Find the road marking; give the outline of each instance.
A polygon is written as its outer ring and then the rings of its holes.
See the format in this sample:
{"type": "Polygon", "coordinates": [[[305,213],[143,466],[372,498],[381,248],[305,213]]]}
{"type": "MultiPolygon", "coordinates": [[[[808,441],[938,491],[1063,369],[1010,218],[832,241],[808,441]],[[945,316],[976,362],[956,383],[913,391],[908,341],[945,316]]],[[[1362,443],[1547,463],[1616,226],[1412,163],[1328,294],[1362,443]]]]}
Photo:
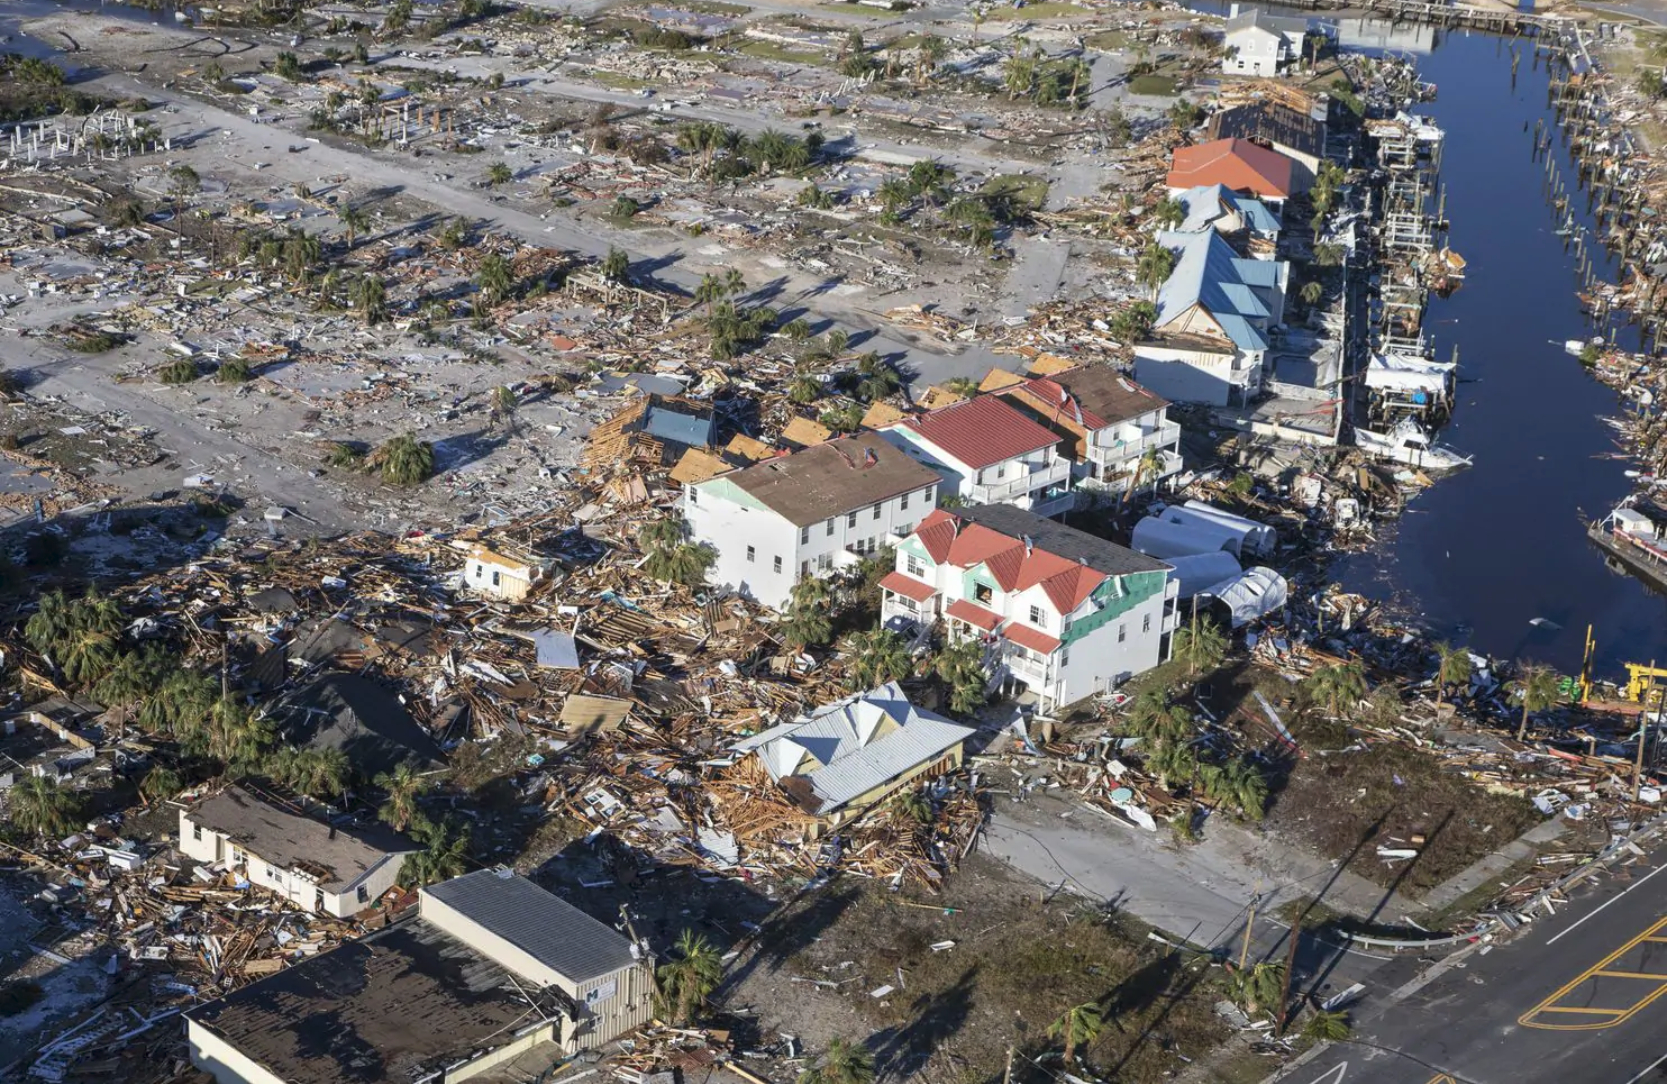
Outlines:
{"type": "Polygon", "coordinates": [[[1667,1062],[1667,1055],[1664,1055],[1642,1071],[1625,1082],[1625,1084],[1637,1084],[1665,1062],[1667,1062]]]}
{"type": "Polygon", "coordinates": [[[1327,1071],[1320,1077],[1315,1079],[1311,1084],[1342,1084],[1348,1066],[1348,1062],[1344,1062],[1327,1071]]]}
{"type": "Polygon", "coordinates": [[[1438,1074],[1425,1084],[1457,1084],[1454,1078],[1447,1074],[1438,1074]]]}
{"type": "Polygon", "coordinates": [[[1640,945],[1664,941],[1663,930],[1667,928],[1667,920],[1663,918],[1581,973],[1520,1017],[1517,1022],[1525,1027],[1547,1030],[1600,1030],[1620,1025],[1667,993],[1667,977],[1630,972],[1610,972],[1610,965],[1640,945]],[[1625,1008],[1612,1008],[1581,1006],[1561,1006],[1556,1004],[1589,980],[1607,975],[1613,977],[1644,978],[1654,984],[1644,995],[1625,1008]],[[1585,1023],[1560,1023],[1540,1022],[1536,1019],[1550,1014],[1583,1015],[1607,1017],[1603,1020],[1585,1023]]]}
{"type": "Polygon", "coordinates": [[[1667,868],[1667,864],[1663,864],[1654,870],[1619,894],[1611,898],[1595,909],[1582,917],[1566,929],[1553,936],[1546,942],[1548,946],[1555,943],[1563,937],[1572,932],[1584,923],[1599,914],[1608,907],[1621,899],[1631,891],[1642,886],[1652,878],[1667,868]]]}
{"type": "MultiPolygon", "coordinates": [[[[1594,977],[1607,977],[1633,979],[1653,980],[1667,983],[1667,974],[1650,973],[1623,971],[1606,970],[1593,973],[1594,977]]],[[[1656,940],[1659,944],[1659,939],[1651,939],[1656,940]]]]}

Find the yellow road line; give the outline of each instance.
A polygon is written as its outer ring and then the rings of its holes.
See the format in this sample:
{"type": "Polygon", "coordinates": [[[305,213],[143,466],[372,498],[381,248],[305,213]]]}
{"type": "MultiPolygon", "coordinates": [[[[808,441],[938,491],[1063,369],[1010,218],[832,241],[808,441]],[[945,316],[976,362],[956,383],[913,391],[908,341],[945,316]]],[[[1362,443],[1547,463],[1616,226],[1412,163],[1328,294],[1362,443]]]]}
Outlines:
{"type": "Polygon", "coordinates": [[[1659,981],[1660,982],[1667,982],[1667,974],[1606,970],[1593,972],[1593,977],[1605,977],[1659,981]]]}
{"type": "MultiPolygon", "coordinates": [[[[1560,1007],[1555,1004],[1591,978],[1603,976],[1611,964],[1644,942],[1667,942],[1667,936],[1662,936],[1662,931],[1667,928],[1667,917],[1653,925],[1571,980],[1518,1019],[1520,1026],[1545,1030],[1599,1030],[1619,1025],[1667,993],[1667,978],[1647,976],[1660,984],[1629,1007],[1622,1009],[1606,1009],[1579,1007],[1560,1007]],[[1546,1013],[1586,1014],[1611,1016],[1610,1020],[1583,1024],[1558,1024],[1537,1022],[1535,1018],[1546,1013]]],[[[1634,973],[1616,972],[1619,977],[1647,977],[1634,973]]]]}

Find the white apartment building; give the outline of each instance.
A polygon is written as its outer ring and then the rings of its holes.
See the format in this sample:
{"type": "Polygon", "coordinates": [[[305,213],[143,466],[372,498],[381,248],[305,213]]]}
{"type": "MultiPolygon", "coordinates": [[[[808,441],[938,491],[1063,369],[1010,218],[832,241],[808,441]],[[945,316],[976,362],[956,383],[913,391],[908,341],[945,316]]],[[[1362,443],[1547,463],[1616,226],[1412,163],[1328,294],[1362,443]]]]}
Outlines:
{"type": "Polygon", "coordinates": [[[942,475],[945,495],[952,493],[975,505],[1006,503],[1047,516],[1057,515],[1073,507],[1070,463],[1059,452],[1060,436],[1037,423],[998,397],[980,396],[881,429],[881,436],[942,475]]]}
{"type": "Polygon", "coordinates": [[[908,535],[934,507],[942,480],[934,470],[917,462],[875,434],[867,433],[834,440],[685,486],[682,511],[693,541],[711,546],[717,555],[708,580],[778,609],[787,604],[793,584],[804,576],[821,576],[846,567],[908,535]]]}
{"type": "Polygon", "coordinates": [[[347,918],[367,908],[396,883],[405,857],[421,848],[409,840],[380,826],[337,828],[295,806],[266,801],[235,785],[180,812],[179,848],[187,856],[206,865],[216,865],[258,887],[269,889],[304,909],[347,918]]]}
{"type": "Polygon", "coordinates": [[[1168,564],[1012,506],[993,505],[935,512],[897,547],[897,567],[883,579],[882,620],[901,615],[926,623],[942,618],[954,638],[975,637],[986,646],[985,660],[992,677],[1016,695],[1033,694],[1043,712],[1054,712],[1105,691],[1167,659],[1177,618],[1173,605],[1179,589],[1168,564]]]}
{"type": "Polygon", "coordinates": [[[1228,51],[1222,62],[1222,72],[1232,74],[1263,77],[1272,77],[1302,58],[1308,23],[1303,19],[1275,17],[1255,7],[1241,11],[1235,3],[1226,23],[1224,41],[1228,51]]]}
{"type": "Polygon", "coordinates": [[[1168,403],[1107,364],[1075,367],[1024,379],[1010,376],[997,390],[1017,408],[1065,438],[1065,453],[1074,463],[1075,474],[1082,485],[1121,494],[1132,486],[1151,488],[1183,469],[1179,426],[1167,417],[1168,403]]]}

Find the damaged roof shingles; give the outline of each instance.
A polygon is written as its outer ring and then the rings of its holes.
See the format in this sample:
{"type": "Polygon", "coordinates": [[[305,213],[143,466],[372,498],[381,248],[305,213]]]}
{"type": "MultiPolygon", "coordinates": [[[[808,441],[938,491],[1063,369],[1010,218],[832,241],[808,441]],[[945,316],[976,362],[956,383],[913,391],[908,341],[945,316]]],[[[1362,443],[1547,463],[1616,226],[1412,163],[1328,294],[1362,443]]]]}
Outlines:
{"type": "Polygon", "coordinates": [[[187,1013],[189,1020],[224,1040],[289,1084],[374,1084],[421,1079],[471,1053],[508,1043],[520,1026],[536,1020],[536,1012],[519,997],[504,970],[426,922],[410,921],[321,955],[187,1013]]]}

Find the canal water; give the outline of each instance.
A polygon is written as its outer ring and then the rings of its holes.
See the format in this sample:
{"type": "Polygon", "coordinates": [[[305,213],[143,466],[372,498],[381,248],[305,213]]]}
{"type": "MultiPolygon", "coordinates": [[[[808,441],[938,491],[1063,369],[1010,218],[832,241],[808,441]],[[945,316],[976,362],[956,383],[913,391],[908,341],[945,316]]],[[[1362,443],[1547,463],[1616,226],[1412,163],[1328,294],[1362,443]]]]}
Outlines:
{"type": "MultiPolygon", "coordinates": [[[[1591,334],[1577,302],[1577,256],[1566,248],[1546,199],[1544,163],[1531,160],[1535,123],[1553,124],[1545,66],[1534,62],[1531,44],[1481,34],[1398,30],[1429,49],[1415,54],[1423,78],[1438,85],[1438,98],[1424,108],[1447,132],[1442,171],[1453,247],[1469,261],[1466,283],[1449,300],[1433,299],[1428,320],[1439,358],[1458,346],[1461,382],[1454,417],[1441,439],[1475,459],[1475,465],[1419,496],[1375,551],[1339,561],[1335,576],[1346,588],[1404,604],[1439,632],[1497,656],[1538,658],[1569,672],[1579,667],[1588,623],[1594,627],[1601,673],[1612,673],[1621,660],[1667,659],[1667,600],[1611,570],[1585,536],[1585,520],[1608,510],[1631,489],[1624,462],[1613,458],[1618,434],[1601,419],[1621,413],[1614,393],[1587,376],[1562,343],[1591,334]],[[1513,84],[1513,48],[1523,54],[1513,84]]],[[[1574,178],[1576,171],[1559,138],[1552,150],[1560,177],[1574,178]]],[[[1596,233],[1582,196],[1573,199],[1577,220],[1596,233]]],[[[1362,23],[1355,33],[1365,45],[1378,25],[1362,23]]],[[[1622,344],[1636,346],[1636,335],[1623,330],[1622,344]]]]}

